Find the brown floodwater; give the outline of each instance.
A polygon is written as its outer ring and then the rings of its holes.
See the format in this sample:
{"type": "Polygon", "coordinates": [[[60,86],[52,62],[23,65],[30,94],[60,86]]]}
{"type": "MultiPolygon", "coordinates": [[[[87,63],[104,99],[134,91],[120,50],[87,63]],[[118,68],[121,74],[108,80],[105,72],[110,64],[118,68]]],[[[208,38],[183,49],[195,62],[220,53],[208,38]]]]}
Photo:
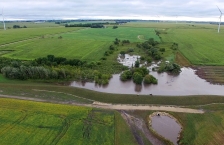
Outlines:
{"type": "MultiPolygon", "coordinates": [[[[117,74],[113,75],[113,77],[110,81],[108,85],[104,86],[100,86],[93,83],[85,82],[87,83],[79,82],[72,82],[70,85],[74,87],[83,88],[100,92],[119,94],[142,94],[146,95],[150,94],[154,95],[175,96],[197,95],[224,95],[224,86],[222,85],[217,85],[211,84],[200,78],[195,74],[195,70],[194,70],[190,68],[181,68],[182,72],[177,76],[173,76],[166,73],[163,73],[159,74],[156,72],[150,71],[150,74],[157,78],[158,80],[158,84],[156,85],[136,85],[131,81],[124,82],[120,81],[119,76],[121,75],[117,74]]],[[[151,70],[153,66],[148,68],[151,70]]]]}
{"type": "Polygon", "coordinates": [[[181,130],[181,126],[173,119],[167,116],[163,116],[164,115],[160,116],[153,116],[151,120],[152,122],[151,124],[153,129],[160,135],[164,137],[172,142],[176,145],[177,145],[178,137],[179,134],[181,130]]]}

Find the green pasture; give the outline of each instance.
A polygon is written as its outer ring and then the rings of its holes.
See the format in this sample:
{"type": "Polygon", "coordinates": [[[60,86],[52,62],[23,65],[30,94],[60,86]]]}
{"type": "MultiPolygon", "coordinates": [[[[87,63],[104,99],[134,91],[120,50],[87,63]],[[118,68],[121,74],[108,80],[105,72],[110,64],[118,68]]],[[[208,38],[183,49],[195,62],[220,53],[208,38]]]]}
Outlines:
{"type": "MultiPolygon", "coordinates": [[[[95,29],[89,28],[62,34],[31,40],[5,46],[0,47],[0,51],[8,52],[1,56],[12,58],[27,60],[33,59],[51,54],[58,56],[69,58],[76,58],[84,60],[92,60],[96,61],[103,57],[104,52],[109,49],[109,45],[113,44],[114,39],[117,38],[121,40],[129,40],[133,42],[145,41],[138,38],[139,35],[144,36],[145,39],[153,38],[158,41],[160,41],[158,37],[155,33],[154,29],[146,28],[130,28],[122,27],[117,29],[113,29],[110,27],[105,29],[95,29]],[[62,39],[57,38],[62,35],[62,39]]],[[[58,28],[50,28],[53,29],[60,29],[58,28]]],[[[63,28],[66,29],[68,28],[63,28]]],[[[75,28],[78,29],[80,28],[75,28]]]]}
{"type": "Polygon", "coordinates": [[[41,37],[47,35],[57,34],[62,33],[74,31],[75,31],[83,28],[72,27],[74,28],[57,27],[42,27],[40,28],[26,28],[15,29],[1,30],[0,33],[0,45],[2,45],[15,42],[24,40],[29,39],[31,39],[37,37],[41,37]]]}
{"type": "Polygon", "coordinates": [[[178,43],[180,52],[193,64],[198,65],[223,65],[224,63],[224,56],[223,58],[224,52],[224,43],[223,39],[224,37],[224,33],[222,32],[218,34],[215,29],[209,29],[203,28],[205,29],[199,28],[201,29],[171,29],[167,30],[167,34],[163,34],[161,35],[164,42],[174,42],[178,43]]]}
{"type": "Polygon", "coordinates": [[[154,29],[150,28],[141,28],[123,27],[119,27],[119,25],[117,29],[112,29],[112,27],[110,27],[103,29],[87,29],[77,32],[68,33],[61,36],[65,37],[63,38],[76,39],[87,40],[91,39],[99,41],[112,41],[116,38],[120,39],[121,40],[129,40],[132,42],[140,42],[145,41],[141,39],[143,35],[144,37],[144,39],[148,40],[149,38],[153,38],[157,41],[160,41],[159,37],[155,35],[155,33],[154,29]],[[140,36],[140,39],[137,37],[140,36]]]}
{"type": "MultiPolygon", "coordinates": [[[[13,29],[14,24],[15,25],[19,25],[21,27],[26,26],[28,28],[34,28],[49,27],[57,27],[60,25],[56,24],[54,23],[56,22],[46,22],[42,23],[28,22],[5,22],[7,30],[9,29],[13,29]]],[[[3,29],[3,26],[1,22],[0,25],[0,30],[3,29]]]]}
{"type": "Polygon", "coordinates": [[[22,42],[18,44],[13,44],[9,46],[1,47],[0,46],[0,51],[1,49],[8,50],[12,50],[13,48],[13,51],[9,51],[9,53],[2,55],[5,57],[20,59],[27,60],[35,59],[35,58],[47,56],[47,55],[52,54],[58,57],[64,57],[68,59],[73,59],[75,58],[87,60],[99,60],[104,52],[105,48],[109,47],[109,46],[108,42],[103,41],[87,40],[89,41],[81,40],[64,39],[58,39],[58,37],[53,37],[55,38],[50,38],[38,39],[26,42],[22,42]]]}
{"type": "Polygon", "coordinates": [[[54,144],[65,144],[69,145],[80,144],[103,144],[107,145],[114,144],[115,140],[114,131],[115,133],[114,122],[114,112],[110,111],[97,110],[95,109],[80,107],[61,105],[42,103],[38,103],[27,101],[14,100],[10,99],[6,99],[0,98],[0,122],[1,126],[0,137],[0,144],[54,144]]]}
{"type": "Polygon", "coordinates": [[[208,110],[206,111],[209,111],[203,114],[197,114],[177,113],[172,113],[180,122],[183,126],[183,131],[181,135],[182,136],[180,142],[180,144],[195,144],[200,145],[219,144],[223,144],[224,138],[223,140],[224,131],[223,133],[224,125],[224,110],[223,112],[224,106],[222,105],[217,105],[219,104],[215,105],[207,106],[201,108],[208,110]]]}

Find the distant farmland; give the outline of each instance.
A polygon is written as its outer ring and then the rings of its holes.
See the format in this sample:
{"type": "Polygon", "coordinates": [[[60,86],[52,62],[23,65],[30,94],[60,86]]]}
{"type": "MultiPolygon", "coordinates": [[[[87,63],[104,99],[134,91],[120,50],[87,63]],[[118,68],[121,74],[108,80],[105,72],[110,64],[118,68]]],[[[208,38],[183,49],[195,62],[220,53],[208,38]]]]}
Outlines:
{"type": "Polygon", "coordinates": [[[71,58],[76,58],[86,60],[98,60],[102,57],[104,52],[109,48],[109,45],[113,44],[114,39],[117,38],[121,40],[129,40],[132,42],[141,42],[145,39],[153,38],[158,41],[160,41],[158,36],[155,33],[154,29],[148,28],[142,28],[120,27],[117,29],[113,29],[111,27],[104,29],[84,29],[67,33],[57,35],[28,41],[13,44],[6,46],[0,47],[0,51],[8,51],[7,53],[1,56],[12,58],[27,60],[33,59],[51,54],[62,57],[71,58]],[[59,39],[60,35],[63,39],[59,39]],[[142,36],[140,40],[138,36],[142,36]]]}

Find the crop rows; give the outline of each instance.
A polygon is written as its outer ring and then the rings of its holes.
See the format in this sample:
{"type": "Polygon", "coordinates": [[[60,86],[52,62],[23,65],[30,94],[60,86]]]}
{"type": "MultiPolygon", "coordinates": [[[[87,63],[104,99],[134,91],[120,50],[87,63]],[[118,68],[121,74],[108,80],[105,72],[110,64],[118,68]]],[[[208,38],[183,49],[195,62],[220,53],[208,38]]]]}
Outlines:
{"type": "Polygon", "coordinates": [[[182,54],[193,64],[198,65],[223,65],[224,63],[224,57],[223,59],[224,51],[224,41],[222,40],[224,33],[217,34],[217,32],[213,29],[204,29],[200,28],[198,29],[171,29],[167,31],[167,34],[163,34],[162,37],[165,42],[174,42],[179,44],[179,49],[182,54]]]}
{"type": "Polygon", "coordinates": [[[45,37],[33,40],[21,42],[20,43],[12,44],[6,46],[0,47],[0,51],[8,53],[6,54],[2,52],[2,56],[12,58],[27,60],[34,59],[40,57],[46,56],[52,54],[58,57],[63,57],[72,59],[76,58],[84,60],[94,61],[98,61],[99,59],[103,57],[104,52],[109,49],[109,45],[113,44],[114,38],[118,38],[121,40],[129,40],[132,42],[136,42],[143,41],[138,38],[138,35],[142,35],[146,39],[153,37],[155,40],[159,41],[158,37],[155,33],[154,29],[140,28],[134,28],[122,27],[115,30],[111,28],[101,29],[84,29],[76,31],[70,33],[66,33],[49,37],[45,37]],[[57,38],[60,36],[63,38],[61,39],[57,38]]]}
{"type": "Polygon", "coordinates": [[[26,101],[19,101],[7,99],[0,99],[0,122],[1,128],[0,135],[0,144],[99,144],[97,143],[113,144],[114,140],[114,116],[113,112],[93,110],[90,110],[90,108],[77,107],[61,105],[57,105],[44,103],[37,103],[26,101]],[[89,137],[83,136],[83,131],[87,133],[89,137]],[[87,127],[92,129],[90,130],[82,130],[87,127]]]}

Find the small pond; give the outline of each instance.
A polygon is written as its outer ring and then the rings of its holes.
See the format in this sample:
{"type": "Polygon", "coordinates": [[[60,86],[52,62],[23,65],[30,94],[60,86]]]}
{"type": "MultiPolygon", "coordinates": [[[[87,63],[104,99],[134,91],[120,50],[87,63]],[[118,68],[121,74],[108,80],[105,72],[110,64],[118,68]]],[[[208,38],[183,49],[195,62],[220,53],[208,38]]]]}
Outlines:
{"type": "Polygon", "coordinates": [[[151,119],[151,125],[152,129],[160,135],[164,137],[172,142],[176,145],[177,145],[178,138],[179,134],[181,131],[181,126],[173,119],[167,116],[163,115],[159,116],[153,116],[151,119]]]}

